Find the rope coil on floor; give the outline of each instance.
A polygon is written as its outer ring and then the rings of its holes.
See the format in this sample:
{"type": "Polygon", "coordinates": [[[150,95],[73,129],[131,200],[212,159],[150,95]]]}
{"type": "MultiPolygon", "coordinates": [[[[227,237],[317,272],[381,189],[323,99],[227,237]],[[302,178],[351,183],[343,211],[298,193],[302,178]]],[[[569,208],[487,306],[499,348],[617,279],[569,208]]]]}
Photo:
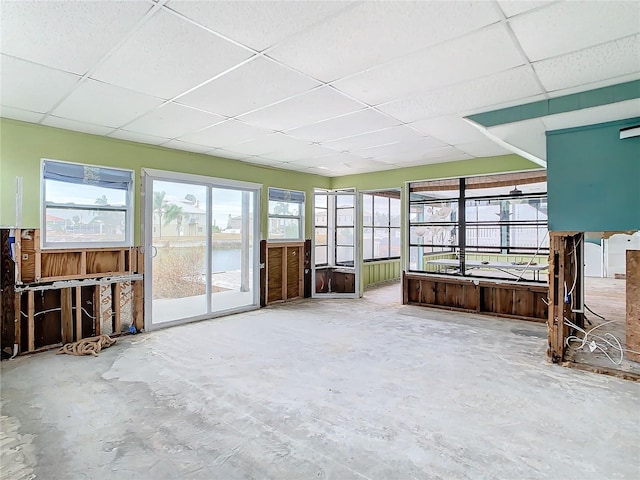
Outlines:
{"type": "Polygon", "coordinates": [[[57,352],[57,354],[65,354],[81,356],[84,355],[89,355],[98,356],[99,352],[104,348],[107,348],[116,343],[116,339],[111,339],[107,334],[102,334],[97,336],[85,338],[75,342],[68,343],[61,347],[57,352]]]}

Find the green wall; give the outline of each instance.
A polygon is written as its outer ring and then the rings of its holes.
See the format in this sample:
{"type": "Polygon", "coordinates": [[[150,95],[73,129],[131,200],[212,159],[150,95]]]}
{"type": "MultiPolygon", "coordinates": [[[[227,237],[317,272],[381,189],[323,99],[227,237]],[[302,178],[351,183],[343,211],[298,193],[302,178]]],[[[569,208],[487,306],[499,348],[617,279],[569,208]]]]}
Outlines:
{"type": "Polygon", "coordinates": [[[616,231],[635,230],[640,228],[640,137],[619,139],[619,129],[640,123],[640,117],[625,120],[569,129],[547,132],[547,152],[549,219],[549,229],[553,231],[616,231]]]}
{"type": "MultiPolygon", "coordinates": [[[[39,228],[40,202],[40,159],[44,158],[132,169],[136,171],[136,215],[135,226],[136,244],[140,241],[140,179],[141,167],[195,174],[263,184],[262,205],[267,205],[267,187],[272,186],[289,189],[304,190],[310,199],[314,188],[330,188],[330,178],[291,171],[284,173],[280,170],[251,165],[237,161],[103,137],[5,119],[0,119],[0,225],[11,226],[15,224],[15,177],[23,176],[23,228],[39,228]]],[[[310,207],[311,202],[307,202],[306,235],[310,239],[312,218],[310,207]]],[[[267,208],[262,208],[261,223],[262,234],[266,237],[267,219],[267,208]]]]}

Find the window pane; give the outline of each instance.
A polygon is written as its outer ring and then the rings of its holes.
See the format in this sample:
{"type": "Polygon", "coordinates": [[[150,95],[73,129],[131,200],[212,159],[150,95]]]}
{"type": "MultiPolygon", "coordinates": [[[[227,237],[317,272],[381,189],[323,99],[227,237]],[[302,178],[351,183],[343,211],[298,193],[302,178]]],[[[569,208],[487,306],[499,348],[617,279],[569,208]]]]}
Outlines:
{"type": "Polygon", "coordinates": [[[336,248],[336,263],[341,264],[353,264],[354,258],[354,251],[353,247],[342,246],[336,248]]]}
{"type": "Polygon", "coordinates": [[[269,218],[269,239],[301,239],[300,220],[296,218],[273,218],[269,218]]]}
{"type": "Polygon", "coordinates": [[[353,226],[355,218],[354,217],[354,208],[347,208],[345,209],[337,209],[336,213],[337,217],[336,221],[336,225],[341,226],[353,226]]]}
{"type": "Polygon", "coordinates": [[[392,198],[390,200],[390,226],[395,227],[400,227],[401,208],[401,204],[400,199],[392,198]]]}
{"type": "Polygon", "coordinates": [[[363,259],[368,260],[373,258],[373,228],[363,228],[363,259]]]}
{"type": "Polygon", "coordinates": [[[123,190],[82,184],[72,184],[60,181],[46,179],[45,182],[45,188],[46,192],[45,201],[55,203],[72,203],[85,206],[96,205],[125,206],[127,202],[127,191],[123,190]]]}
{"type": "Polygon", "coordinates": [[[269,201],[269,215],[280,215],[293,216],[298,217],[300,214],[300,210],[301,204],[297,203],[288,202],[280,201],[269,201]]]}
{"type": "Polygon", "coordinates": [[[316,207],[320,207],[327,208],[327,195],[321,194],[316,194],[315,197],[315,205],[316,207]]]}
{"type": "Polygon", "coordinates": [[[390,249],[391,247],[390,257],[401,257],[401,228],[391,228],[390,231],[390,249]]]}
{"type": "Polygon", "coordinates": [[[336,241],[337,245],[354,245],[354,227],[340,227],[336,229],[336,241]]]}
{"type": "Polygon", "coordinates": [[[389,200],[387,197],[375,196],[374,199],[374,226],[389,226],[389,200]]]}
{"type": "Polygon", "coordinates": [[[389,230],[386,228],[374,228],[374,258],[389,258],[389,230]]]}
{"type": "Polygon", "coordinates": [[[315,228],[315,244],[318,245],[327,245],[327,228],[317,228],[319,227],[315,228]]]}
{"type": "Polygon", "coordinates": [[[89,242],[93,243],[122,242],[126,240],[126,211],[105,211],[67,208],[61,209],[47,207],[46,212],[46,242],[89,242]]]}
{"type": "Polygon", "coordinates": [[[326,246],[316,246],[315,249],[315,263],[316,265],[320,265],[327,264],[327,252],[328,250],[326,246]]]}
{"type": "Polygon", "coordinates": [[[328,219],[328,213],[327,215],[328,210],[325,208],[316,208],[315,211],[315,225],[320,226],[325,226],[329,223],[327,223],[328,219]]]}
{"type": "Polygon", "coordinates": [[[339,208],[343,208],[354,207],[354,197],[356,197],[352,194],[339,194],[335,196],[336,200],[336,207],[339,208]]]}
{"type": "Polygon", "coordinates": [[[410,208],[410,222],[446,222],[457,221],[457,202],[452,201],[450,202],[444,202],[421,204],[412,204],[410,208]]]}
{"type": "Polygon", "coordinates": [[[368,194],[363,194],[363,226],[373,226],[373,196],[368,194]]]}
{"type": "Polygon", "coordinates": [[[457,226],[451,224],[447,225],[425,226],[410,226],[410,244],[430,245],[432,244],[439,245],[453,245],[457,244],[457,226]]]}

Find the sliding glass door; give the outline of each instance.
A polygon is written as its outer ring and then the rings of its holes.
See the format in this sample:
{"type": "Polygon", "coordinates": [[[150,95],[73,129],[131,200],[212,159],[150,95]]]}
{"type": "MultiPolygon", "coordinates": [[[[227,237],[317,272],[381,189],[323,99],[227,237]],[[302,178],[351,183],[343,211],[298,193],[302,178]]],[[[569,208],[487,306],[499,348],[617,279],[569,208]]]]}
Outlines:
{"type": "Polygon", "coordinates": [[[145,327],[151,329],[202,319],[257,307],[258,303],[257,266],[257,216],[260,186],[206,177],[145,169],[144,177],[145,220],[144,224],[145,252],[145,327]]]}

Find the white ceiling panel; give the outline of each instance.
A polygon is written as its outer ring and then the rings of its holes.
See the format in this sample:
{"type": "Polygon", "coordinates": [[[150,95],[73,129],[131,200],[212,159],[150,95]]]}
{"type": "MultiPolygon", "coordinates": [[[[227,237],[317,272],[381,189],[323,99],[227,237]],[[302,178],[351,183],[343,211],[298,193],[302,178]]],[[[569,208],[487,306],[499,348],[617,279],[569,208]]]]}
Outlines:
{"type": "Polygon", "coordinates": [[[414,130],[406,126],[399,126],[359,135],[340,139],[324,143],[324,146],[341,151],[356,151],[366,148],[394,143],[414,140],[422,136],[414,130]]]}
{"type": "Polygon", "coordinates": [[[351,162],[363,161],[363,158],[359,156],[345,153],[334,153],[334,154],[314,158],[300,159],[290,163],[311,168],[330,169],[336,166],[342,165],[351,162]]]}
{"type": "Polygon", "coordinates": [[[440,2],[406,1],[399,4],[395,2],[364,2],[309,29],[284,42],[268,54],[273,57],[321,80],[331,81],[401,56],[464,34],[480,27],[499,21],[499,16],[490,2],[440,2]]]}
{"type": "Polygon", "coordinates": [[[261,51],[300,31],[304,30],[311,25],[320,21],[325,17],[349,6],[349,2],[335,1],[296,2],[290,1],[246,1],[238,2],[237,0],[197,1],[190,0],[182,1],[171,0],[167,5],[172,9],[183,14],[202,25],[240,43],[256,50],[261,51]]]}
{"type": "Polygon", "coordinates": [[[46,113],[69,92],[79,82],[79,76],[2,55],[1,62],[2,81],[0,83],[0,98],[3,105],[18,107],[29,111],[46,113]]]}
{"type": "Polygon", "coordinates": [[[200,145],[192,143],[185,142],[178,140],[171,140],[162,145],[164,147],[197,153],[205,153],[213,150],[209,147],[200,145]]]}
{"type": "Polygon", "coordinates": [[[235,152],[232,152],[224,149],[215,149],[206,153],[210,155],[233,160],[242,160],[249,157],[246,155],[235,152]]]}
{"type": "Polygon", "coordinates": [[[533,74],[528,67],[523,66],[480,79],[443,88],[379,106],[381,110],[406,122],[413,122],[425,118],[440,116],[456,113],[462,113],[471,110],[529,97],[541,93],[540,89],[533,74]]]}
{"type": "Polygon", "coordinates": [[[216,148],[221,148],[230,145],[232,145],[271,133],[271,131],[247,124],[234,120],[229,120],[222,123],[209,127],[198,132],[187,134],[179,139],[183,141],[216,148]]]}
{"type": "Polygon", "coordinates": [[[356,111],[364,108],[362,104],[348,98],[342,94],[329,87],[322,87],[293,98],[240,117],[244,121],[266,128],[274,130],[286,130],[356,111]]]}
{"type": "Polygon", "coordinates": [[[277,168],[286,168],[287,163],[255,156],[251,156],[246,158],[242,159],[242,162],[249,163],[262,166],[277,168]]]}
{"type": "Polygon", "coordinates": [[[366,109],[342,116],[287,131],[288,134],[294,137],[316,142],[325,142],[331,140],[387,128],[399,125],[400,122],[376,111],[371,109],[366,109]]]}
{"type": "Polygon", "coordinates": [[[399,99],[418,92],[426,91],[488,75],[524,64],[524,59],[502,23],[458,39],[424,50],[333,83],[335,87],[365,102],[373,105],[399,99]]]}
{"type": "Polygon", "coordinates": [[[453,116],[437,117],[423,120],[410,124],[410,126],[425,134],[439,139],[446,143],[453,145],[466,142],[477,141],[483,141],[486,137],[480,131],[469,124],[459,116],[455,115],[453,116]]]}
{"type": "Polygon", "coordinates": [[[105,126],[118,127],[132,120],[158,106],[163,102],[161,99],[135,92],[118,87],[91,80],[87,80],[80,85],[66,100],[53,111],[54,115],[65,118],[105,126]]]}
{"type": "Polygon", "coordinates": [[[2,24],[0,48],[2,52],[38,63],[78,74],[84,74],[115,46],[119,40],[129,33],[151,8],[151,4],[147,2],[89,2],[67,1],[1,1],[0,6],[2,24]]]}
{"type": "Polygon", "coordinates": [[[226,119],[223,117],[173,103],[168,103],[149,113],[127,125],[126,129],[131,131],[168,138],[180,137],[186,134],[223,121],[226,119]]]}
{"type": "Polygon", "coordinates": [[[168,12],[162,10],[143,25],[102,64],[92,76],[97,79],[167,99],[171,98],[207,80],[252,56],[252,52],[227,41],[168,12]]]}
{"type": "Polygon", "coordinates": [[[398,155],[420,153],[424,153],[448,146],[446,144],[432,137],[419,137],[418,139],[374,147],[356,151],[354,153],[366,158],[374,158],[383,157],[389,155],[398,155]]]}
{"type": "Polygon", "coordinates": [[[511,154],[512,152],[498,145],[486,137],[485,140],[459,144],[455,145],[455,148],[474,157],[488,157],[511,154]]]}
{"type": "Polygon", "coordinates": [[[559,3],[515,17],[509,22],[521,45],[531,61],[535,61],[579,50],[638,33],[640,25],[640,1],[571,1],[559,3]]]}
{"type": "Polygon", "coordinates": [[[324,156],[336,153],[335,151],[318,145],[301,143],[301,144],[295,146],[291,145],[285,149],[275,151],[268,154],[261,155],[261,157],[276,160],[291,162],[311,158],[324,156]]]}
{"type": "Polygon", "coordinates": [[[534,64],[534,68],[546,90],[551,91],[567,88],[577,85],[588,84],[607,79],[635,73],[640,71],[640,34],[630,37],[554,58],[540,61],[534,64]]]}
{"type": "Polygon", "coordinates": [[[438,157],[428,158],[416,158],[416,159],[398,164],[397,165],[404,168],[409,167],[415,167],[443,163],[465,160],[470,160],[475,158],[467,154],[459,151],[456,153],[446,154],[438,157]]]}
{"type": "Polygon", "coordinates": [[[514,146],[543,160],[546,160],[546,146],[545,125],[541,119],[537,118],[524,121],[497,126],[488,129],[490,133],[505,141],[506,143],[514,146]]]}
{"type": "Polygon", "coordinates": [[[106,135],[114,129],[98,125],[93,125],[86,122],[81,122],[64,118],[61,118],[53,116],[47,116],[42,122],[43,125],[86,133],[98,135],[106,135]]]}
{"type": "Polygon", "coordinates": [[[33,123],[37,123],[43,116],[43,114],[15,108],[7,106],[2,105],[0,108],[0,117],[18,120],[33,123]]]}
{"type": "Polygon", "coordinates": [[[556,0],[547,1],[525,0],[497,0],[500,6],[506,17],[512,17],[516,15],[520,14],[533,9],[549,5],[555,2],[556,0]]]}
{"type": "Polygon", "coordinates": [[[604,105],[570,112],[547,116],[541,120],[547,130],[554,130],[589,125],[623,119],[636,117],[640,115],[640,98],[631,100],[604,105]]]}
{"type": "Polygon", "coordinates": [[[146,144],[156,145],[165,144],[169,139],[165,137],[161,137],[134,132],[126,130],[117,130],[108,135],[111,137],[134,142],[146,144]]]}
{"type": "Polygon", "coordinates": [[[249,155],[264,155],[287,150],[306,147],[310,142],[303,140],[294,138],[282,133],[272,133],[272,134],[260,136],[248,141],[227,146],[226,149],[236,152],[243,153],[249,155]]]}
{"type": "Polygon", "coordinates": [[[179,98],[178,102],[196,107],[227,116],[235,116],[257,109],[317,87],[320,83],[264,57],[258,57],[221,77],[179,98]]]}
{"type": "Polygon", "coordinates": [[[549,93],[549,97],[551,98],[583,92],[589,90],[620,84],[637,80],[640,80],[640,71],[635,73],[612,78],[588,84],[584,84],[550,92],[549,93]]]}

